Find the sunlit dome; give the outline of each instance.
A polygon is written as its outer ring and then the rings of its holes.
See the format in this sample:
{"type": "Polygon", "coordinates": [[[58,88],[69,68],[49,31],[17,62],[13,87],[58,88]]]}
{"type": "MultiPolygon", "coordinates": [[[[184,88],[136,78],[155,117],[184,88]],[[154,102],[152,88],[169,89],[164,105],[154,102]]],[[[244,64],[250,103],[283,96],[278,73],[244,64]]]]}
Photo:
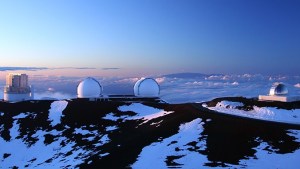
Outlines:
{"type": "Polygon", "coordinates": [[[77,88],[78,99],[79,98],[92,98],[99,97],[102,93],[102,87],[99,82],[96,79],[89,77],[80,82],[77,88]]]}
{"type": "Polygon", "coordinates": [[[286,95],[288,94],[288,90],[286,86],[284,84],[280,83],[277,83],[273,85],[270,90],[269,95],[286,95]]]}
{"type": "Polygon", "coordinates": [[[142,78],[136,82],[134,86],[134,92],[135,96],[140,97],[158,97],[160,93],[160,88],[158,84],[154,79],[150,78],[142,78]]]}

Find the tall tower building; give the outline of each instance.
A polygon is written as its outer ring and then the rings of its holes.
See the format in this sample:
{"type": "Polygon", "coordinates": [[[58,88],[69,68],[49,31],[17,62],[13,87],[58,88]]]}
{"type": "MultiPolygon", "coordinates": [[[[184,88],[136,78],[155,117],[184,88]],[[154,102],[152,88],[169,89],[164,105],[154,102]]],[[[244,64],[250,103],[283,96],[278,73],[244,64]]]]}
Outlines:
{"type": "Polygon", "coordinates": [[[13,74],[11,73],[6,76],[6,85],[4,88],[4,100],[7,101],[20,101],[33,99],[33,95],[31,91],[31,87],[28,84],[28,75],[24,74],[13,74]]]}

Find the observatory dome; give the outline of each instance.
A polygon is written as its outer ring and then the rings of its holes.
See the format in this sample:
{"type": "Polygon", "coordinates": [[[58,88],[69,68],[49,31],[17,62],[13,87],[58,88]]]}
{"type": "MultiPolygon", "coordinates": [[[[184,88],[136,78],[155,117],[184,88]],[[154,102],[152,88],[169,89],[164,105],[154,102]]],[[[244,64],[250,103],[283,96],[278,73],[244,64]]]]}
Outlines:
{"type": "Polygon", "coordinates": [[[276,83],[278,84],[274,84],[271,88],[269,94],[270,95],[286,95],[288,94],[288,90],[286,86],[285,85],[281,83],[276,83]]]}
{"type": "Polygon", "coordinates": [[[77,88],[78,99],[79,98],[92,98],[99,97],[102,93],[102,87],[99,82],[96,79],[89,77],[80,82],[77,88]]]}
{"type": "Polygon", "coordinates": [[[154,79],[150,78],[142,78],[136,82],[134,86],[134,92],[135,96],[142,97],[158,97],[160,92],[160,89],[159,85],[154,79]]]}

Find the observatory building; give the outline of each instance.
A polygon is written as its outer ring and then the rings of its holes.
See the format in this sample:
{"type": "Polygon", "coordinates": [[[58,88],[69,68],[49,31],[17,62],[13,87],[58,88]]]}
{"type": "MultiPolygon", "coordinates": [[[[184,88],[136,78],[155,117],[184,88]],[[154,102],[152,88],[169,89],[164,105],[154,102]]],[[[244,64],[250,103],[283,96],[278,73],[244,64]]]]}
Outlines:
{"type": "Polygon", "coordinates": [[[4,88],[4,100],[7,101],[20,101],[29,100],[33,99],[33,91],[32,93],[31,88],[28,84],[28,76],[25,74],[15,74],[11,73],[6,76],[6,85],[4,88]]]}
{"type": "Polygon", "coordinates": [[[159,98],[160,90],[160,88],[158,84],[154,79],[150,78],[143,78],[137,81],[134,86],[134,95],[103,95],[103,88],[101,84],[95,79],[91,77],[89,77],[81,81],[77,87],[77,98],[82,99],[86,99],[90,101],[113,101],[140,102],[165,102],[159,98]]]}
{"type": "Polygon", "coordinates": [[[77,88],[77,97],[80,98],[98,98],[102,95],[103,89],[100,83],[95,79],[91,77],[89,77],[80,82],[77,88]]]}
{"type": "Polygon", "coordinates": [[[271,88],[269,92],[269,95],[259,95],[259,100],[268,101],[276,101],[287,102],[298,101],[300,100],[300,96],[291,96],[289,95],[287,87],[284,84],[280,83],[275,83],[271,88]]]}
{"type": "Polygon", "coordinates": [[[160,93],[160,87],[159,85],[154,79],[150,78],[142,78],[136,82],[134,86],[134,95],[137,97],[158,97],[160,93]]]}

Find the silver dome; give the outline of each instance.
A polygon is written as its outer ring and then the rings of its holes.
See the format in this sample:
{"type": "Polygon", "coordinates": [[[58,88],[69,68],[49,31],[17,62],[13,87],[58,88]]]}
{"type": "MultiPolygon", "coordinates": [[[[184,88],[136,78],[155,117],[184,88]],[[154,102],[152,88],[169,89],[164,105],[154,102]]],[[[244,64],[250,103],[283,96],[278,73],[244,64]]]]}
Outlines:
{"type": "Polygon", "coordinates": [[[280,83],[277,83],[273,85],[270,90],[269,95],[286,95],[288,94],[288,90],[286,86],[284,84],[280,83]]]}
{"type": "Polygon", "coordinates": [[[100,84],[96,79],[89,77],[80,82],[77,88],[78,99],[79,98],[96,98],[101,96],[103,90],[101,85],[100,84]]]}
{"type": "Polygon", "coordinates": [[[155,79],[149,78],[142,78],[136,82],[134,86],[134,92],[135,96],[140,97],[158,97],[160,93],[160,89],[159,85],[156,81],[155,79]]]}

